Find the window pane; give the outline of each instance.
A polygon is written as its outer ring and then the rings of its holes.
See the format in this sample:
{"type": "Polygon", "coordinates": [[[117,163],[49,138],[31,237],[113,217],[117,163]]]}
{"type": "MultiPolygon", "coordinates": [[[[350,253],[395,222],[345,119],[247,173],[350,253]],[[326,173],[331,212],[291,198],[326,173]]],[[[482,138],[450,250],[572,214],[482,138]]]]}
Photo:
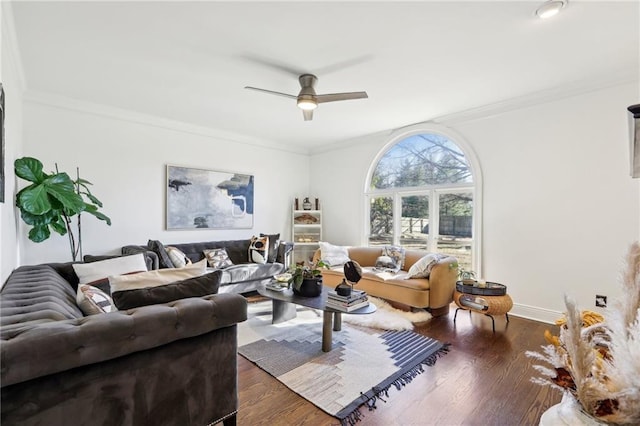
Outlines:
{"type": "Polygon", "coordinates": [[[370,205],[370,226],[369,245],[378,245],[391,244],[393,241],[393,199],[390,197],[372,197],[370,205]]]}
{"type": "Polygon", "coordinates": [[[429,223],[429,197],[425,195],[415,196],[402,196],[401,236],[400,242],[403,247],[410,249],[428,249],[429,223]]]}
{"type": "Polygon", "coordinates": [[[439,198],[439,235],[437,243],[437,248],[439,252],[450,254],[458,259],[460,266],[466,269],[471,269],[472,225],[472,219],[473,193],[452,193],[450,194],[441,194],[439,198]]]}
{"type": "Polygon", "coordinates": [[[444,136],[436,134],[419,134],[403,139],[388,150],[378,163],[372,177],[371,184],[371,189],[378,189],[406,187],[414,187],[449,183],[472,182],[470,167],[464,155],[457,145],[444,136]]]}

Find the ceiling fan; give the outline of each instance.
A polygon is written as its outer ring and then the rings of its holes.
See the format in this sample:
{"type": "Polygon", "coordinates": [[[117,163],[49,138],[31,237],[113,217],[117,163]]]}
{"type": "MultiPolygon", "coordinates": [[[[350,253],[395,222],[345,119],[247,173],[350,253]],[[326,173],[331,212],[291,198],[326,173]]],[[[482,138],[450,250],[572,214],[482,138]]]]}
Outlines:
{"type": "Polygon", "coordinates": [[[309,74],[303,74],[298,77],[301,88],[298,96],[249,86],[245,86],[245,88],[271,94],[292,98],[297,100],[297,106],[303,110],[304,121],[310,121],[313,117],[313,110],[317,107],[319,103],[357,99],[361,99],[368,98],[367,93],[363,91],[359,92],[349,92],[329,94],[316,94],[314,87],[318,79],[315,75],[309,74]]]}

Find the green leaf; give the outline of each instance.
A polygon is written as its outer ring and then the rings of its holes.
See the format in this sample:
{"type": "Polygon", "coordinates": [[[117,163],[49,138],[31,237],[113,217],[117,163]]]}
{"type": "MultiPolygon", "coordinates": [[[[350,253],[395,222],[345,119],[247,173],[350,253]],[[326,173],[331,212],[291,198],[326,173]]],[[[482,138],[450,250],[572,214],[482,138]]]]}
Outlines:
{"type": "Polygon", "coordinates": [[[82,192],[82,194],[86,195],[88,199],[99,207],[103,207],[103,205],[101,201],[94,196],[89,192],[82,192]]]}
{"type": "Polygon", "coordinates": [[[61,235],[65,235],[67,232],[66,224],[62,216],[58,215],[51,221],[50,225],[52,229],[56,232],[61,235]]]}
{"type": "Polygon", "coordinates": [[[85,203],[81,196],[75,192],[74,184],[66,173],[60,173],[46,179],[43,185],[45,185],[48,194],[52,196],[62,204],[64,208],[71,216],[85,210],[85,203]]]}
{"type": "Polygon", "coordinates": [[[17,197],[17,203],[20,208],[34,215],[41,215],[52,209],[51,204],[47,195],[47,190],[45,186],[41,184],[37,184],[20,191],[17,197]]]}
{"type": "Polygon", "coordinates": [[[87,203],[85,211],[90,214],[101,220],[105,221],[109,227],[111,224],[111,219],[103,213],[99,212],[97,207],[93,205],[87,203]]]}
{"type": "Polygon", "coordinates": [[[23,210],[21,212],[21,217],[26,224],[34,226],[39,225],[47,225],[51,223],[55,218],[56,213],[54,211],[50,211],[44,214],[40,215],[34,215],[23,210]]]}
{"type": "Polygon", "coordinates": [[[29,239],[36,243],[41,242],[49,238],[50,234],[49,229],[47,225],[36,225],[29,231],[28,236],[29,239]]]}
{"type": "Polygon", "coordinates": [[[43,172],[43,164],[38,160],[34,158],[28,157],[24,157],[15,160],[14,165],[15,172],[17,176],[25,180],[36,183],[39,183],[43,181],[46,175],[43,172]]]}

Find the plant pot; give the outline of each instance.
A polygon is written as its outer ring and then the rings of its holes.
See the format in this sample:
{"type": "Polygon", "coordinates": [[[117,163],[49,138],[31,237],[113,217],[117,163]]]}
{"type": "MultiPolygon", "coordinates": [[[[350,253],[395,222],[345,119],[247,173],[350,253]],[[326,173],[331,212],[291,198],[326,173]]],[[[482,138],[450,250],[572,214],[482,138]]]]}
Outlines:
{"type": "Polygon", "coordinates": [[[293,293],[300,296],[307,297],[315,297],[319,296],[322,292],[322,278],[315,278],[311,279],[303,279],[303,280],[299,287],[293,285],[293,293]]]}

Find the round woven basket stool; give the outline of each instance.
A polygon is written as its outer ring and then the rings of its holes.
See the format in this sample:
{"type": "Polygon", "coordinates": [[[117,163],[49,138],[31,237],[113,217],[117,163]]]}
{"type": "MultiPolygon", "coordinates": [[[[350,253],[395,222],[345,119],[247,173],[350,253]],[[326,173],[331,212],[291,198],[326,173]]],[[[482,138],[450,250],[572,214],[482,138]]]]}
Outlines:
{"type": "Polygon", "coordinates": [[[513,306],[513,302],[510,296],[507,294],[497,296],[469,294],[460,292],[456,290],[454,293],[454,301],[458,307],[456,310],[454,317],[454,323],[456,320],[457,314],[460,309],[469,311],[471,316],[471,311],[481,313],[491,318],[493,331],[495,332],[495,323],[493,315],[505,315],[507,323],[509,320],[508,313],[513,306]]]}

